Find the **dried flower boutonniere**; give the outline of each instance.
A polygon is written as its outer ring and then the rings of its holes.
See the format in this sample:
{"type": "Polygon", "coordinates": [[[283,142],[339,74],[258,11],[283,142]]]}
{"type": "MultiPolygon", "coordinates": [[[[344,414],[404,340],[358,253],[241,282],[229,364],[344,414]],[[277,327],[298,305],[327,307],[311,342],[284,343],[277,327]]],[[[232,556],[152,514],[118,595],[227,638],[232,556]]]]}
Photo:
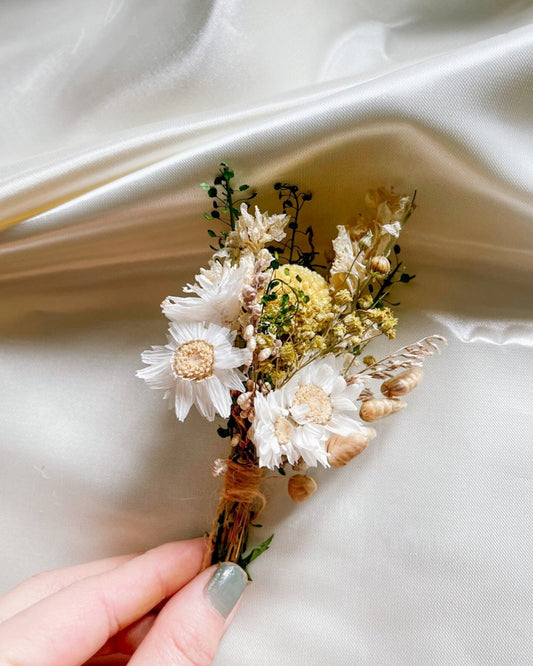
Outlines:
{"type": "Polygon", "coordinates": [[[404,271],[397,240],[414,207],[414,197],[383,188],[367,193],[368,215],[352,226],[339,225],[329,265],[320,264],[311,227],[300,229],[300,212],[312,196],[287,183],[275,183],[283,213],[272,215],[251,207],[248,185],[234,186],[234,174],[224,162],[212,185],[202,184],[212,202],[212,211],[204,216],[220,228],[208,230],[214,252],[207,268],[201,268],[194,283],[183,288],[187,296],[168,296],[161,305],[170,322],[166,345],[155,346],[141,355],[146,366],[136,373],[153,388],[162,389],[178,419],[183,422],[193,405],[211,422],[217,414],[228,421],[217,430],[220,436],[230,438],[231,450],[227,459],[215,461],[213,471],[225,479],[209,540],[207,564],[233,560],[245,568],[269,546],[272,537],[246,554],[250,526],[266,503],[260,487],[268,469],[288,477],[288,493],[298,503],[308,498],[318,487],[309,470],[317,466],[341,467],[363,451],[377,433],[370,424],[407,407],[402,398],[420,383],[424,358],[434,353],[445,338],[434,335],[401,349],[380,360],[363,353],[371,341],[381,335],[393,340],[398,322],[390,307],[389,293],[397,285],[410,282],[415,276],[404,271]],[[380,395],[375,395],[371,384],[380,382],[380,395]]]}

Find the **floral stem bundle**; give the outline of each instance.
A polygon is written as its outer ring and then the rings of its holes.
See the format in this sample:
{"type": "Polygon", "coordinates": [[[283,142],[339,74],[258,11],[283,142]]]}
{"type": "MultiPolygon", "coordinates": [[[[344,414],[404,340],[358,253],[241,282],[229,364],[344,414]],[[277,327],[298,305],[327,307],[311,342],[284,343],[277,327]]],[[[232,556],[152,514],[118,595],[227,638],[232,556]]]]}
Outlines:
{"type": "Polygon", "coordinates": [[[166,344],[144,352],[141,359],[148,365],[136,373],[152,387],[162,389],[178,419],[184,421],[193,405],[211,422],[217,414],[227,422],[218,428],[218,435],[229,438],[231,449],[227,459],[214,461],[213,474],[224,476],[224,485],[210,535],[205,565],[222,561],[235,561],[245,567],[269,546],[272,536],[247,554],[250,526],[267,503],[260,487],[269,470],[288,478],[288,493],[297,503],[306,499],[318,488],[309,470],[319,465],[339,468],[361,453],[377,433],[369,424],[403,409],[407,404],[401,399],[421,382],[423,359],[437,351],[441,336],[431,336],[397,351],[379,361],[365,352],[368,344],[377,337],[394,338],[398,321],[392,311],[391,290],[415,278],[404,270],[397,240],[414,207],[414,197],[383,188],[367,193],[368,213],[349,225],[339,225],[330,251],[321,255],[315,246],[313,228],[301,228],[300,211],[313,196],[288,183],[275,183],[282,212],[271,216],[249,206],[256,193],[250,194],[248,185],[234,186],[234,172],[223,162],[213,184],[201,183],[212,201],[212,210],[204,216],[216,228],[208,229],[213,255],[207,268],[201,268],[194,283],[185,287],[186,296],[168,296],[161,305],[170,322],[166,344]],[[372,389],[376,381],[381,384],[379,398],[372,389]]]}

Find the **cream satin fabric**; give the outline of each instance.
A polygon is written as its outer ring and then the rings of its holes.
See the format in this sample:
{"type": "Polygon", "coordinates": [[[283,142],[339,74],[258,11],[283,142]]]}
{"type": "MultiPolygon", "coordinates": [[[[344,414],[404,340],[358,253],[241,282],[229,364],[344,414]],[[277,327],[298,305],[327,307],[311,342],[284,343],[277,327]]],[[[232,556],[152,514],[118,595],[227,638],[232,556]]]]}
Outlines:
{"type": "Polygon", "coordinates": [[[402,240],[407,267],[418,279],[400,292],[398,347],[432,333],[445,334],[450,344],[443,355],[428,361],[424,386],[410,397],[408,410],[378,426],[379,436],[362,456],[344,469],[317,472],[319,491],[306,505],[291,505],[280,477],[267,481],[270,500],[257,539],[276,533],[270,551],[251,566],[254,581],[215,661],[219,665],[504,665],[531,664],[532,647],[532,294],[533,256],[531,147],[533,4],[510,0],[270,2],[175,0],[13,0],[0,4],[0,167],[1,419],[0,477],[1,591],[39,570],[151,547],[163,541],[201,534],[210,524],[218,487],[210,472],[211,461],[227,451],[211,425],[194,415],[181,427],[156,393],[134,377],[142,349],[163,342],[166,326],[158,305],[167,294],[176,294],[208,256],[203,212],[209,205],[197,183],[211,178],[221,160],[229,161],[244,180],[262,189],[261,207],[276,211],[272,182],[284,178],[314,192],[306,213],[321,242],[362,208],[365,189],[383,184],[418,193],[419,206],[402,240]]]}

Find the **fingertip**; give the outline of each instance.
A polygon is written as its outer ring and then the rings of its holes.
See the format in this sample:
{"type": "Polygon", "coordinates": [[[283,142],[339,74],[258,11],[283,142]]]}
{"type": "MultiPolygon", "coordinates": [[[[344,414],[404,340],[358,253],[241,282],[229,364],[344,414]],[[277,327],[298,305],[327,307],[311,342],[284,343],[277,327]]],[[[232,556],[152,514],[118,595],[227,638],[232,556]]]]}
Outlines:
{"type": "Polygon", "coordinates": [[[248,581],[246,573],[236,564],[228,562],[213,566],[203,571],[187,584],[168,601],[139,650],[135,654],[131,664],[157,663],[162,665],[180,663],[210,664],[216,652],[219,642],[235,615],[248,581]]]}
{"type": "Polygon", "coordinates": [[[239,566],[232,562],[224,562],[215,567],[211,574],[210,579],[205,589],[205,594],[212,607],[226,620],[242,596],[249,580],[245,571],[239,566]]]}

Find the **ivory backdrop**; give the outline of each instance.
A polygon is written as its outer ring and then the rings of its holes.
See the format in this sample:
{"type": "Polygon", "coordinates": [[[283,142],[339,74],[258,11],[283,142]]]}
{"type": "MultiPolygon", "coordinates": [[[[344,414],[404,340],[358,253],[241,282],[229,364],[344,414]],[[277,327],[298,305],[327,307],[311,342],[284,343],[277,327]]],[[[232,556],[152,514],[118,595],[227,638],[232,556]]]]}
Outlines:
{"type": "Polygon", "coordinates": [[[362,209],[365,189],[391,183],[400,191],[418,190],[418,207],[402,240],[407,267],[418,278],[400,293],[398,346],[436,332],[451,343],[442,356],[428,360],[425,383],[409,399],[408,409],[378,426],[379,438],[347,468],[317,473],[319,490],[307,504],[292,506],[280,477],[267,481],[268,504],[257,539],[276,533],[270,551],[251,566],[254,580],[215,661],[220,666],[333,664],[374,666],[416,664],[504,666],[531,663],[532,577],[532,279],[533,269],[531,125],[533,3],[507,0],[352,0],[268,2],[177,0],[7,0],[0,4],[0,226],[1,423],[0,478],[1,592],[35,572],[201,534],[209,526],[219,485],[210,475],[210,462],[227,451],[211,426],[194,414],[180,426],[160,398],[134,376],[142,349],[163,342],[166,326],[158,305],[167,294],[177,295],[208,255],[203,212],[209,204],[197,183],[213,176],[221,159],[230,162],[244,181],[263,189],[260,205],[275,213],[274,180],[289,180],[315,193],[305,215],[322,240],[362,209]]]}

